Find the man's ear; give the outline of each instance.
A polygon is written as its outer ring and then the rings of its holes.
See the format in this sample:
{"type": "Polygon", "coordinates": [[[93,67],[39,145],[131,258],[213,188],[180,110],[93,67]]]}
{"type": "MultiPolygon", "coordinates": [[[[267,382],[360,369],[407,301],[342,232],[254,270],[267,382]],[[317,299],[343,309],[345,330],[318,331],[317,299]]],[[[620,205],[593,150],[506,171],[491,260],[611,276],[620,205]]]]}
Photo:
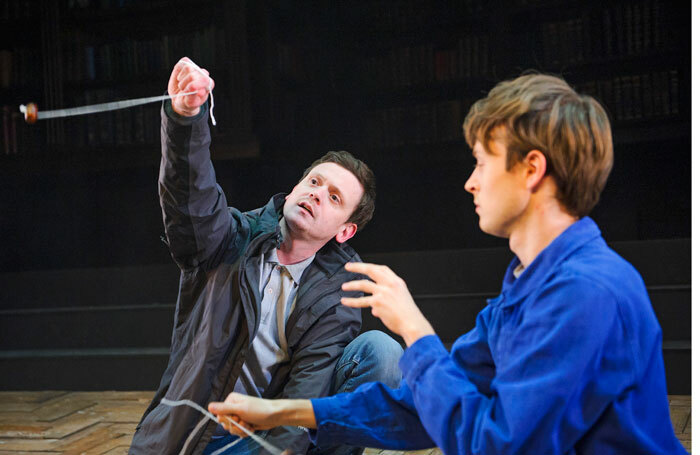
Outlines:
{"type": "Polygon", "coordinates": [[[287,200],[290,196],[296,189],[298,185],[298,184],[294,186],[290,192],[290,193],[285,196],[285,200],[287,200]]]}
{"type": "Polygon", "coordinates": [[[336,234],[335,238],[338,243],[344,243],[350,239],[356,234],[357,230],[357,224],[348,222],[344,224],[340,231],[336,234]]]}
{"type": "Polygon", "coordinates": [[[522,163],[525,167],[527,188],[531,190],[535,190],[545,177],[547,169],[547,161],[545,155],[537,149],[529,151],[522,163]]]}

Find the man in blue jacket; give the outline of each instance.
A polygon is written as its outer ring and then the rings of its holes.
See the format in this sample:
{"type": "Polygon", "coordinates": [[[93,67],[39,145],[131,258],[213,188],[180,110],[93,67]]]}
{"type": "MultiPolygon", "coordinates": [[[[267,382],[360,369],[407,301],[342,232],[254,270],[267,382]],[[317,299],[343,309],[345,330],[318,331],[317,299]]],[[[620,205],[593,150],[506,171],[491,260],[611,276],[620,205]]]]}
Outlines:
{"type": "MultiPolygon", "coordinates": [[[[669,454],[686,453],[673,433],[669,415],[661,347],[661,332],[639,273],[607,246],[594,222],[587,215],[598,201],[613,163],[611,130],[605,111],[593,98],[579,95],[561,79],[543,75],[528,75],[498,84],[486,97],[473,105],[463,125],[466,138],[477,163],[464,188],[473,195],[481,230],[508,240],[515,257],[505,273],[501,294],[488,302],[477,318],[476,327],[458,339],[449,353],[414,302],[404,282],[387,267],[369,264],[347,264],[346,270],[367,275],[374,281],[358,280],[344,284],[343,290],[365,292],[368,296],[342,299],[350,307],[370,307],[389,329],[403,337],[407,348],[399,364],[405,378],[397,390],[379,383],[367,384],[352,393],[312,400],[259,400],[232,394],[222,403],[211,403],[209,409],[220,417],[231,414],[250,428],[261,429],[288,423],[312,428],[311,439],[318,445],[348,441],[365,446],[395,449],[419,449],[438,445],[445,454],[669,454]]],[[[241,432],[227,423],[227,430],[241,432]]]]}

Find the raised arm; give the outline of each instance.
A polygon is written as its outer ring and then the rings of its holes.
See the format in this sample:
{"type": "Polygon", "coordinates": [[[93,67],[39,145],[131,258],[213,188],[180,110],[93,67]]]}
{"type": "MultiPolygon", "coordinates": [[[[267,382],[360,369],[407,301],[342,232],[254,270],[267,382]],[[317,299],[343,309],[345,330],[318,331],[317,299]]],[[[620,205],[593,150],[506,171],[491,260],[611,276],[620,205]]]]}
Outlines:
{"type": "Polygon", "coordinates": [[[183,93],[197,92],[191,95],[174,97],[163,104],[161,135],[162,154],[159,181],[159,193],[167,239],[172,257],[182,270],[200,267],[212,268],[218,264],[232,240],[240,228],[244,218],[236,211],[230,212],[222,190],[217,183],[209,151],[211,139],[207,118],[206,102],[209,88],[213,87],[213,82],[206,72],[184,58],[174,66],[168,85],[168,93],[172,96],[183,93]]]}

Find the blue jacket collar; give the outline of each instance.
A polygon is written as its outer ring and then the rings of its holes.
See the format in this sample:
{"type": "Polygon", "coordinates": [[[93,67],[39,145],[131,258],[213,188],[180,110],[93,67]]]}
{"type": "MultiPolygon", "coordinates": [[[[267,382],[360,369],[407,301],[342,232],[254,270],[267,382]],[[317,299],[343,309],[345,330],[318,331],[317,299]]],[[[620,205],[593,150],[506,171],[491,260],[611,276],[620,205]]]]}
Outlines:
{"type": "Polygon", "coordinates": [[[494,299],[490,299],[488,303],[497,304],[503,299],[504,306],[509,306],[516,303],[531,293],[533,289],[548,278],[556,266],[581,247],[593,240],[600,237],[600,230],[594,221],[589,217],[585,217],[570,226],[549,244],[522,273],[517,280],[512,272],[520,265],[520,261],[516,256],[511,262],[506,271],[503,282],[501,295],[494,299]]]}

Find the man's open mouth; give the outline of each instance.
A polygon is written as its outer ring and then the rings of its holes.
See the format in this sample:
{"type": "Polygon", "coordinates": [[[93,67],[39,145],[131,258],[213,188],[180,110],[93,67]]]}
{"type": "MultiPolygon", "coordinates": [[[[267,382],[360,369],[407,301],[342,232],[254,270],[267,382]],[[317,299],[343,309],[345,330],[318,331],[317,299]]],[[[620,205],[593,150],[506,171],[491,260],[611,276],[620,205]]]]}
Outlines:
{"type": "Polygon", "coordinates": [[[306,202],[302,202],[298,204],[299,206],[300,207],[305,210],[312,216],[313,216],[313,212],[311,206],[306,202]]]}

